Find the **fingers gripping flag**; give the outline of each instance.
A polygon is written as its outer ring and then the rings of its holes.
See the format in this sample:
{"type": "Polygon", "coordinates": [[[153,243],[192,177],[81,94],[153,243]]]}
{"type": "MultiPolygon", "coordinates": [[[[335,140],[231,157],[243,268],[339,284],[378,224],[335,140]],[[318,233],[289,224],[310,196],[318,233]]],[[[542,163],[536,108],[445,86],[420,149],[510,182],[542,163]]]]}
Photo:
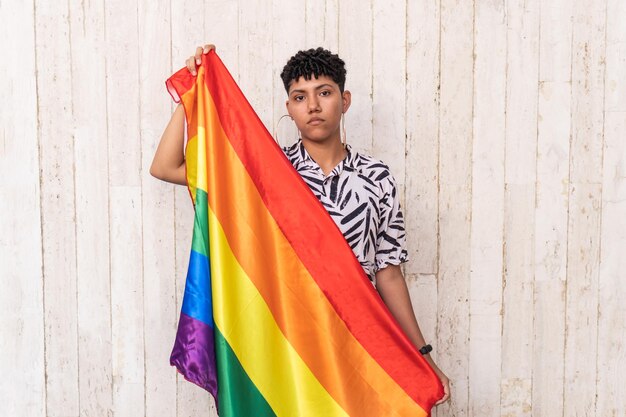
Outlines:
{"type": "Polygon", "coordinates": [[[186,160],[188,188],[195,207],[193,239],[182,310],[171,362],[186,378],[213,393],[221,416],[258,416],[311,417],[426,416],[443,391],[437,376],[404,334],[383,304],[336,225],[273,140],[214,51],[204,56],[196,78],[183,68],[167,80],[168,91],[185,107],[188,133],[186,160]]]}

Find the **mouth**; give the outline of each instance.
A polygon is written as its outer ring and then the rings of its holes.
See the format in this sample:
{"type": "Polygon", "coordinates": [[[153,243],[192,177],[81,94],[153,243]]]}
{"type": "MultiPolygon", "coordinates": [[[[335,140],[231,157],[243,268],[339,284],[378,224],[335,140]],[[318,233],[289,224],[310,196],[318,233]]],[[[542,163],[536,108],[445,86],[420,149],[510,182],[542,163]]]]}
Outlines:
{"type": "Polygon", "coordinates": [[[307,123],[307,124],[315,126],[320,124],[324,122],[324,119],[323,119],[316,117],[312,117],[307,123]]]}

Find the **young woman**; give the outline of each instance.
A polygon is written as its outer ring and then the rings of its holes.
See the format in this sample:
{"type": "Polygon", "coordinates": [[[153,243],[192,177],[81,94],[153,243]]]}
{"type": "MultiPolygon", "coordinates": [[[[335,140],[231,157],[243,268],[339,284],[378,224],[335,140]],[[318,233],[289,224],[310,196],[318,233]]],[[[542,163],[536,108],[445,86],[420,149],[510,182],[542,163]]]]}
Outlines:
{"type": "MultiPolygon", "coordinates": [[[[417,322],[400,265],[408,260],[405,244],[404,222],[396,190],[396,183],[387,166],[374,158],[353,151],[342,136],[342,117],[350,107],[351,93],[344,89],[346,73],[344,62],[336,55],[321,48],[299,52],[289,59],[281,74],[287,94],[286,109],[300,132],[300,139],[292,146],[283,150],[294,167],[327,210],[341,231],[386,305],[411,341],[424,356],[439,377],[444,387],[445,395],[437,404],[445,402],[450,396],[449,379],[436,365],[430,356],[431,346],[426,344],[417,322]]],[[[185,117],[183,107],[179,104],[162,136],[150,170],[152,175],[162,180],[182,185],[186,184],[184,152],[184,129],[185,117]]],[[[215,46],[206,45],[197,49],[195,55],[186,60],[186,65],[192,75],[196,75],[196,66],[200,64],[202,54],[208,53],[215,46]]]]}

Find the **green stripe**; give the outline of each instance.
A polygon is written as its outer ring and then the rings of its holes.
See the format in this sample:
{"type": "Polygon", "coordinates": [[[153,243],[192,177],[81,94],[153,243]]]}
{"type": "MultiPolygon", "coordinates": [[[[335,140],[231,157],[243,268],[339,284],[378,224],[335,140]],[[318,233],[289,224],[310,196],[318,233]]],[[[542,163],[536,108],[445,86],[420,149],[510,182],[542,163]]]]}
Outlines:
{"type": "Polygon", "coordinates": [[[193,250],[207,257],[208,259],[209,255],[208,219],[208,196],[206,192],[198,188],[196,192],[194,226],[192,242],[192,250],[193,250]]]}
{"type": "Polygon", "coordinates": [[[260,392],[248,376],[230,346],[216,326],[215,331],[216,342],[215,340],[217,362],[218,380],[218,404],[220,417],[246,417],[250,416],[259,417],[276,417],[276,415],[260,392]]]}

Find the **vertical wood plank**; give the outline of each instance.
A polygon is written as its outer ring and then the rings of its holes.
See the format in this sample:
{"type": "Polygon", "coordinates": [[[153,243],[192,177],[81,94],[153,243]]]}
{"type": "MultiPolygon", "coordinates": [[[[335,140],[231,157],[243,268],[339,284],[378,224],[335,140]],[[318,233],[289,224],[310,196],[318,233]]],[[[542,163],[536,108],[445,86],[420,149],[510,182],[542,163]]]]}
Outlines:
{"type": "MultiPolygon", "coordinates": [[[[171,61],[172,72],[184,66],[185,59],[193,54],[196,47],[208,42],[216,43],[218,53],[222,54],[221,49],[233,49],[236,54],[238,47],[236,42],[220,45],[217,40],[199,38],[199,31],[205,32],[205,18],[218,19],[217,13],[209,11],[210,7],[205,7],[202,2],[190,0],[171,0],[171,61]]],[[[175,248],[175,283],[176,303],[174,317],[175,323],[178,323],[182,302],[191,244],[194,210],[186,187],[174,187],[174,209],[175,217],[174,240],[175,248]]],[[[213,401],[205,391],[193,384],[187,381],[177,373],[176,415],[180,417],[204,415],[212,407],[213,401]]],[[[170,350],[173,345],[176,334],[174,330],[170,336],[170,350]]],[[[163,100],[167,101],[170,97],[163,88],[163,100]]],[[[176,372],[173,367],[171,372],[176,372]]]]}
{"type": "Polygon", "coordinates": [[[274,28],[272,24],[272,7],[268,7],[270,2],[263,0],[249,0],[244,7],[239,8],[239,86],[259,117],[268,129],[272,131],[273,113],[273,69],[272,54],[268,52],[268,45],[272,45],[272,34],[273,30],[281,31],[280,27],[274,28]]]}
{"type": "Polygon", "coordinates": [[[145,406],[144,339],[143,290],[141,268],[142,253],[141,248],[142,237],[141,222],[134,221],[134,213],[141,210],[141,189],[137,186],[116,186],[110,188],[111,289],[112,353],[113,412],[115,416],[133,416],[144,415],[145,406]]]}
{"type": "Polygon", "coordinates": [[[568,204],[567,191],[569,178],[568,171],[570,127],[570,84],[566,82],[542,82],[540,86],[538,109],[539,114],[538,133],[536,208],[535,223],[535,287],[533,383],[533,414],[547,416],[563,415],[563,366],[554,365],[562,363],[564,353],[565,321],[565,295],[568,204]]]}
{"type": "MultiPolygon", "coordinates": [[[[307,29],[303,32],[305,38],[301,48],[299,49],[304,49],[315,48],[319,46],[325,46],[324,42],[325,34],[325,16],[326,2],[317,0],[306,0],[303,2],[291,2],[294,3],[304,3],[305,11],[305,23],[304,27],[307,29]]],[[[281,26],[288,22],[277,20],[277,23],[281,26]]],[[[288,29],[287,33],[296,33],[288,29]]],[[[278,35],[284,35],[284,33],[278,35]]]]}
{"type": "MultiPolygon", "coordinates": [[[[338,0],[326,0],[322,1],[316,0],[306,0],[303,5],[300,1],[298,7],[305,7],[305,29],[303,34],[301,30],[302,26],[288,31],[291,35],[298,36],[302,33],[306,39],[299,45],[298,49],[316,48],[320,46],[330,50],[336,52],[338,48],[338,31],[339,7],[338,0]]],[[[280,21],[280,26],[290,23],[287,21],[280,21]]]]}
{"type": "MultiPolygon", "coordinates": [[[[623,284],[624,272],[626,268],[626,257],[624,256],[626,245],[626,177],[626,143],[622,134],[626,129],[626,101],[621,102],[622,110],[607,112],[605,122],[604,178],[602,192],[601,261],[599,279],[597,381],[597,397],[596,416],[618,416],[626,414],[626,402],[622,388],[626,383],[626,350],[624,343],[626,336],[626,327],[624,319],[626,315],[626,306],[623,301],[626,296],[626,288],[623,284]]],[[[614,4],[608,9],[618,11],[618,6],[614,4]]],[[[611,71],[611,67],[607,65],[607,71],[611,71]]]]}
{"type": "Polygon", "coordinates": [[[626,291],[623,281],[626,268],[626,186],[626,142],[623,135],[626,129],[626,27],[623,23],[626,19],[626,2],[611,0],[607,1],[606,25],[606,57],[604,129],[604,148],[603,157],[600,272],[598,287],[598,317],[597,392],[596,416],[617,416],[626,414],[626,401],[622,387],[626,385],[626,349],[624,343],[626,339],[626,306],[624,302],[626,291]]]}
{"type": "Polygon", "coordinates": [[[625,126],[626,116],[626,6],[618,0],[587,2],[581,0],[484,2],[364,2],[328,0],[320,2],[255,1],[240,9],[238,0],[161,0],[151,4],[70,0],[65,4],[0,2],[0,35],[2,92],[0,140],[0,211],[0,232],[0,282],[12,291],[1,292],[0,344],[3,380],[0,384],[0,415],[86,415],[216,415],[208,393],[176,376],[167,363],[178,317],[189,253],[193,212],[185,187],[172,187],[147,177],[147,168],[171,109],[161,82],[204,42],[216,43],[220,54],[270,128],[284,110],[284,92],[278,75],[286,59],[299,49],[320,45],[339,52],[349,68],[347,86],[355,95],[348,117],[348,143],[387,162],[406,191],[405,212],[411,262],[405,268],[414,307],[427,340],[437,338],[438,363],[453,381],[453,402],[437,409],[434,415],[624,415],[626,404],[621,391],[626,363],[622,274],[626,244],[625,126]],[[504,288],[499,281],[499,264],[504,274],[504,288]]]}
{"type": "Polygon", "coordinates": [[[43,295],[41,219],[40,157],[38,129],[34,2],[0,2],[0,49],[3,61],[0,67],[0,93],[4,99],[0,103],[0,174],[4,180],[0,184],[0,272],[0,284],[4,290],[0,292],[0,350],[1,354],[0,371],[3,376],[0,382],[0,415],[15,416],[20,415],[45,416],[46,394],[43,295]]]}
{"type": "MultiPolygon", "coordinates": [[[[405,268],[407,274],[437,274],[438,221],[438,147],[439,115],[439,93],[440,5],[439,1],[408,1],[407,5],[406,110],[406,132],[407,136],[405,182],[406,204],[405,215],[408,252],[410,261],[405,268]]],[[[429,307],[436,310],[436,304],[429,307]]]]}
{"type": "Polygon", "coordinates": [[[149,168],[164,125],[170,117],[170,104],[164,94],[163,82],[170,74],[171,57],[170,44],[170,0],[162,0],[139,4],[139,58],[140,100],[141,104],[140,122],[142,166],[142,222],[144,267],[143,271],[145,355],[145,415],[176,416],[176,373],[169,363],[172,342],[176,329],[174,246],[174,211],[171,187],[149,176],[149,168]]]}
{"type": "MultiPolygon", "coordinates": [[[[420,329],[427,343],[432,343],[436,340],[437,320],[437,310],[436,306],[437,294],[437,276],[434,274],[419,274],[419,275],[407,273],[405,276],[410,295],[413,308],[419,323],[420,329]]],[[[431,355],[437,364],[439,358],[447,353],[434,346],[431,355]]]]}
{"type": "Polygon", "coordinates": [[[324,35],[323,45],[330,50],[335,52],[339,50],[339,0],[326,0],[325,5],[324,35]]]}
{"type": "MultiPolygon", "coordinates": [[[[436,303],[437,297],[437,276],[434,274],[413,274],[405,272],[405,278],[408,287],[412,305],[414,311],[421,331],[426,342],[434,344],[437,337],[437,307],[436,303]]],[[[434,346],[431,355],[436,363],[439,363],[439,358],[446,354],[438,346],[434,346]]],[[[432,409],[431,415],[435,417],[439,416],[439,406],[432,409]]]]}
{"type": "Polygon", "coordinates": [[[605,47],[606,0],[599,0],[591,3],[581,0],[575,0],[572,42],[573,54],[571,63],[572,79],[572,140],[571,145],[570,180],[572,184],[585,183],[601,184],[602,180],[602,163],[604,108],[605,47]]]}
{"type": "Polygon", "coordinates": [[[601,184],[571,184],[569,216],[568,249],[568,278],[566,296],[566,334],[563,363],[565,364],[564,375],[564,416],[577,415],[595,415],[595,407],[597,393],[596,384],[598,343],[604,343],[598,340],[598,283],[600,254],[601,184]]]}
{"type": "Polygon", "coordinates": [[[534,224],[535,194],[534,184],[523,184],[507,183],[505,188],[504,229],[505,246],[504,251],[505,284],[503,292],[503,301],[501,369],[502,376],[500,402],[502,417],[531,416],[533,400],[532,393],[532,352],[534,344],[533,337],[533,284],[532,277],[534,261],[534,248],[533,229],[528,226],[534,224]]]}
{"type": "Polygon", "coordinates": [[[572,43],[572,20],[573,4],[574,0],[557,0],[559,1],[541,2],[540,32],[540,81],[570,81],[571,69],[572,43]]]}
{"type": "MultiPolygon", "coordinates": [[[[273,115],[272,126],[267,126],[279,142],[281,147],[289,146],[297,141],[298,131],[294,122],[287,116],[278,124],[281,117],[287,114],[285,103],[288,98],[280,75],[289,58],[300,50],[304,49],[305,41],[308,32],[300,29],[306,25],[305,17],[308,13],[303,2],[295,2],[287,0],[274,0],[272,4],[273,26],[281,29],[272,33],[273,89],[272,93],[273,115]]],[[[323,19],[323,14],[319,17],[323,19]]]]}
{"type": "MultiPolygon", "coordinates": [[[[435,343],[437,335],[437,306],[438,190],[438,175],[439,75],[440,6],[439,1],[432,2],[428,1],[418,2],[408,1],[406,7],[407,20],[406,37],[406,95],[405,114],[406,132],[405,205],[404,212],[407,237],[407,248],[410,262],[405,265],[405,272],[413,306],[418,322],[426,341],[435,343]]],[[[437,363],[445,353],[439,346],[435,346],[432,356],[437,363]]],[[[437,415],[437,408],[432,414],[437,415]]]]}
{"type": "Polygon", "coordinates": [[[129,140],[133,137],[137,137],[139,130],[139,105],[138,86],[140,81],[138,71],[139,66],[138,49],[138,1],[113,0],[105,2],[105,28],[107,51],[106,59],[107,79],[107,115],[110,156],[109,173],[109,186],[140,186],[141,150],[138,141],[129,140]]]}
{"type": "Polygon", "coordinates": [[[564,415],[594,415],[597,391],[595,382],[597,373],[598,297],[598,286],[602,187],[601,189],[604,111],[604,98],[606,1],[598,1],[591,4],[575,0],[572,48],[572,134],[570,167],[569,214],[567,256],[566,333],[564,360],[564,415]]]}
{"type": "Polygon", "coordinates": [[[404,208],[405,156],[406,139],[405,118],[406,88],[406,4],[404,0],[373,0],[372,7],[373,18],[372,29],[372,50],[373,54],[372,67],[372,131],[373,135],[372,152],[374,156],[388,165],[398,185],[398,192],[401,197],[401,203],[404,208]]]}
{"type": "MultiPolygon", "coordinates": [[[[626,4],[618,0],[607,0],[606,25],[605,29],[606,33],[606,62],[605,85],[605,112],[609,112],[622,111],[626,110],[626,74],[626,26],[621,23],[626,16],[626,4]]],[[[603,175],[603,184],[606,179],[603,175]]]]}
{"type": "Polygon", "coordinates": [[[119,0],[105,2],[105,30],[107,82],[107,121],[109,162],[111,295],[113,396],[114,415],[127,416],[137,416],[145,413],[145,344],[143,304],[143,279],[141,191],[141,153],[139,116],[141,109],[139,97],[138,3],[119,0]]]}
{"type": "Polygon", "coordinates": [[[280,0],[274,0],[272,4],[273,10],[273,27],[280,27],[285,30],[278,32],[274,31],[272,40],[273,70],[273,113],[272,132],[279,143],[281,147],[289,146],[297,141],[298,131],[293,121],[286,117],[278,124],[282,116],[287,114],[285,103],[287,96],[280,74],[288,59],[300,50],[307,49],[306,39],[310,36],[309,30],[303,31],[299,29],[307,26],[307,19],[312,18],[312,26],[324,26],[319,24],[318,19],[323,19],[323,14],[314,17],[310,16],[310,7],[317,7],[311,3],[295,2],[280,0]]]}
{"type": "Polygon", "coordinates": [[[471,180],[473,92],[474,2],[443,0],[441,6],[441,94],[439,135],[440,139],[439,158],[440,189],[439,198],[439,244],[440,248],[438,294],[439,317],[438,326],[438,347],[448,354],[440,360],[439,366],[448,373],[451,382],[452,400],[441,407],[439,411],[452,416],[468,416],[468,355],[469,331],[470,249],[471,180]]]}
{"type": "Polygon", "coordinates": [[[563,383],[564,367],[554,364],[562,364],[565,335],[565,307],[567,263],[567,224],[569,212],[568,200],[571,115],[571,52],[566,52],[572,36],[571,12],[572,0],[564,0],[551,6],[542,5],[540,31],[540,65],[538,106],[537,173],[535,236],[534,341],[533,358],[533,416],[559,416],[563,414],[563,383]]]}
{"type": "MultiPolygon", "coordinates": [[[[185,66],[185,61],[188,57],[194,55],[196,46],[201,46],[205,43],[213,41],[209,39],[200,39],[199,30],[201,29],[204,36],[204,21],[206,14],[215,15],[206,11],[202,2],[190,0],[171,0],[171,45],[172,73],[185,66]]],[[[224,49],[229,48],[225,44],[224,49]]],[[[217,48],[221,48],[218,43],[217,48]]]]}
{"type": "MultiPolygon", "coordinates": [[[[309,0],[302,2],[290,2],[295,4],[289,7],[304,7],[304,26],[285,31],[281,31],[282,35],[289,32],[289,37],[304,35],[304,40],[298,45],[298,49],[303,49],[316,48],[320,46],[329,50],[336,52],[339,46],[339,29],[338,25],[339,21],[339,7],[338,0],[309,0]],[[301,27],[305,28],[304,32],[301,27]]],[[[279,19],[274,20],[281,27],[291,22],[279,19]]]]}
{"type": "Polygon", "coordinates": [[[505,2],[475,3],[474,93],[471,238],[469,380],[470,415],[481,416],[500,416],[501,331],[503,248],[504,176],[504,159],[506,71],[506,31],[505,2]]]}
{"type": "Polygon", "coordinates": [[[371,37],[372,25],[372,18],[371,1],[344,0],[339,3],[339,56],[345,61],[347,70],[346,89],[352,91],[352,102],[350,110],[345,114],[347,139],[348,143],[352,145],[356,151],[364,152],[368,154],[372,154],[372,105],[371,101],[372,87],[372,41],[371,37]]]}
{"type": "MultiPolygon", "coordinates": [[[[220,1],[211,1],[204,4],[204,38],[199,40],[203,44],[207,42],[215,44],[217,52],[233,77],[237,80],[239,72],[238,61],[238,38],[239,34],[238,21],[238,0],[222,0],[220,1]]],[[[184,51],[188,54],[192,52],[195,45],[189,44],[184,51]]],[[[174,66],[175,69],[183,65],[183,61],[174,66]]]]}
{"type": "Polygon", "coordinates": [[[532,408],[532,394],[533,300],[534,245],[537,115],[540,4],[537,0],[525,1],[507,1],[507,44],[505,148],[504,245],[504,271],[505,285],[503,291],[502,359],[501,415],[509,417],[530,416],[532,408]]]}
{"type": "Polygon", "coordinates": [[[75,415],[79,413],[78,392],[78,351],[77,341],[76,246],[74,170],[74,140],[72,129],[72,96],[66,92],[72,91],[69,12],[67,3],[36,2],[35,9],[37,62],[42,63],[37,69],[39,129],[41,160],[41,193],[44,294],[44,309],[47,387],[46,412],[50,415],[75,415]]]}
{"type": "Polygon", "coordinates": [[[72,85],[76,204],[76,257],[78,305],[77,312],[79,367],[78,371],[80,415],[94,417],[112,415],[111,301],[109,256],[110,252],[109,225],[108,156],[105,49],[105,43],[104,1],[84,3],[78,0],[73,0],[69,2],[70,12],[70,38],[72,54],[72,85]]]}

